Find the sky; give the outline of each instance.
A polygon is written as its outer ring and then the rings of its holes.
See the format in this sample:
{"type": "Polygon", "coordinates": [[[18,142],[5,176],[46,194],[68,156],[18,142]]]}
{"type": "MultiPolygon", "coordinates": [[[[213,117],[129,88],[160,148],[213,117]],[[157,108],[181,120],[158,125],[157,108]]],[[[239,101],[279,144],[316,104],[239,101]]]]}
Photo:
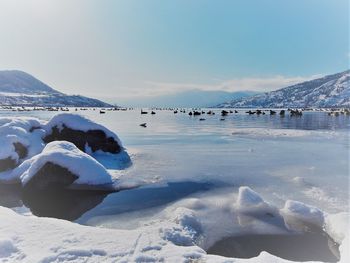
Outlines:
{"type": "Polygon", "coordinates": [[[127,98],[169,94],[190,89],[237,91],[242,90],[269,91],[323,75],[336,73],[349,69],[349,4],[347,0],[181,0],[0,0],[0,69],[18,69],[29,73],[56,89],[69,94],[79,94],[96,97],[127,98]]]}

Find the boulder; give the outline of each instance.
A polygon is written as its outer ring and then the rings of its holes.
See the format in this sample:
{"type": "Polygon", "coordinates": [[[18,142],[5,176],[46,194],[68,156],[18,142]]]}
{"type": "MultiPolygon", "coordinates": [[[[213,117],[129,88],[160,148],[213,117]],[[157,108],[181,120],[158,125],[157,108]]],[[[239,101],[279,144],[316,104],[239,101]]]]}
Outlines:
{"type": "Polygon", "coordinates": [[[4,159],[0,159],[0,172],[6,171],[14,168],[17,166],[17,161],[11,158],[12,157],[8,157],[4,159]]]}
{"type": "MultiPolygon", "coordinates": [[[[1,159],[0,160],[0,172],[1,172],[13,169],[18,165],[18,161],[17,158],[13,158],[13,156],[8,156],[8,157],[1,159]]],[[[18,159],[22,159],[26,157],[27,157],[28,151],[26,147],[21,143],[17,142],[16,142],[14,143],[13,144],[14,150],[17,154],[18,155],[18,159]]]]}
{"type": "Polygon", "coordinates": [[[111,176],[103,165],[98,162],[91,156],[81,151],[72,143],[64,141],[57,141],[47,144],[41,153],[24,162],[14,170],[14,173],[21,173],[20,178],[24,191],[41,191],[69,189],[84,189],[88,190],[93,189],[108,190],[112,190],[113,182],[111,176]]]}
{"type": "Polygon", "coordinates": [[[36,191],[50,190],[55,191],[64,189],[72,184],[75,180],[79,178],[79,177],[71,172],[66,168],[48,161],[47,163],[42,166],[24,186],[24,191],[33,191],[38,192],[36,191]]]}
{"type": "Polygon", "coordinates": [[[28,153],[28,149],[23,144],[19,142],[14,142],[16,143],[13,143],[15,150],[15,151],[18,155],[19,159],[23,159],[27,157],[28,153]]]}
{"type": "Polygon", "coordinates": [[[65,124],[62,124],[62,129],[56,126],[52,127],[51,133],[43,139],[45,143],[56,141],[67,141],[72,143],[82,151],[86,152],[86,146],[89,146],[93,152],[100,150],[105,152],[114,153],[118,153],[123,149],[114,138],[106,136],[106,133],[102,130],[89,130],[87,131],[75,130],[66,126],[65,124]]]}

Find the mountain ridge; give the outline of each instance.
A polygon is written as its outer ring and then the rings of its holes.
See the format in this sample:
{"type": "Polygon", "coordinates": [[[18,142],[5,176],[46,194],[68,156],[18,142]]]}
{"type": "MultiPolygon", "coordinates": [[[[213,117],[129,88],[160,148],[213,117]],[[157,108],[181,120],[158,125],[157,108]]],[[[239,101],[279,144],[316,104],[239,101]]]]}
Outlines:
{"type": "Polygon", "coordinates": [[[21,70],[2,70],[0,73],[0,105],[9,106],[41,106],[58,107],[62,106],[71,107],[109,107],[113,105],[99,100],[79,95],[68,95],[54,89],[33,76],[21,70]]]}
{"type": "Polygon", "coordinates": [[[338,107],[350,107],[350,69],[342,72],[307,81],[269,92],[246,98],[225,102],[217,105],[217,107],[226,108],[226,107],[249,108],[294,108],[317,107],[321,108],[338,107]]]}

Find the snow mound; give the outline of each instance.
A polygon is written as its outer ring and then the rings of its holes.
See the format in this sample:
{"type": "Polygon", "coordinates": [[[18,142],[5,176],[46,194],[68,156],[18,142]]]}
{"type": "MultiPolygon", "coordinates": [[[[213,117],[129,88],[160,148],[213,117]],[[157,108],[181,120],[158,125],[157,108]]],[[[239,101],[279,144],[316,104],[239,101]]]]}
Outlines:
{"type": "Polygon", "coordinates": [[[238,207],[247,207],[256,206],[265,203],[261,197],[254,191],[250,188],[246,186],[243,186],[239,188],[239,192],[236,204],[237,204],[238,207]]]}
{"type": "Polygon", "coordinates": [[[24,186],[34,177],[45,164],[52,163],[65,168],[78,177],[73,184],[94,185],[100,185],[113,183],[111,176],[108,172],[102,165],[89,155],[81,151],[72,143],[63,141],[55,141],[47,144],[41,153],[28,160],[17,169],[22,171],[25,166],[25,170],[21,176],[21,181],[24,186]]]}
{"type": "Polygon", "coordinates": [[[284,214],[285,218],[292,220],[298,220],[303,222],[304,223],[313,225],[321,227],[324,225],[325,217],[324,213],[322,211],[315,207],[307,205],[301,202],[291,200],[287,200],[284,207],[281,211],[284,214]]]}
{"type": "Polygon", "coordinates": [[[16,153],[15,143],[19,143],[27,148],[27,153],[25,157],[30,157],[40,152],[44,145],[41,139],[44,130],[36,129],[41,127],[41,123],[38,119],[34,118],[0,118],[0,159],[10,158],[18,162],[21,157],[17,151],[16,153]]]}

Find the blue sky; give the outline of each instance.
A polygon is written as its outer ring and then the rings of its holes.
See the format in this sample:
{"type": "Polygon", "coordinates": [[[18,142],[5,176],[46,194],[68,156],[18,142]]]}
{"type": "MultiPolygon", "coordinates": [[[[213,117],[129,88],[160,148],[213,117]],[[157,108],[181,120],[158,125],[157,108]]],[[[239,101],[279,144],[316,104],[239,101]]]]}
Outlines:
{"type": "Polygon", "coordinates": [[[178,0],[174,1],[160,0],[117,1],[109,0],[0,0],[0,69],[21,69],[28,72],[61,91],[96,96],[110,96],[108,97],[155,95],[196,88],[210,90],[220,89],[232,91],[245,89],[258,90],[271,90],[321,75],[335,73],[349,68],[349,4],[347,0],[214,0],[178,0]]]}

